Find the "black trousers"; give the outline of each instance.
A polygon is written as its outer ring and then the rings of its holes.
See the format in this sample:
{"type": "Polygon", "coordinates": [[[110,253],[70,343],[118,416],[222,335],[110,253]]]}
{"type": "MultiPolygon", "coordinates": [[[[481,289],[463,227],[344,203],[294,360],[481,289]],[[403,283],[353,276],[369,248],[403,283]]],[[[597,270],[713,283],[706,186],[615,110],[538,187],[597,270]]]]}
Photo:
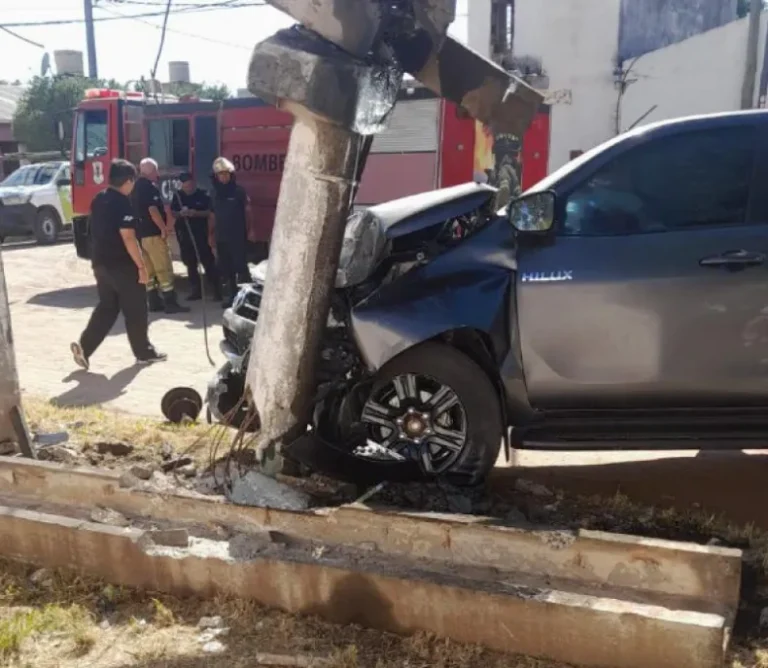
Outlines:
{"type": "Polygon", "coordinates": [[[98,296],[98,302],[80,339],[80,343],[86,358],[90,358],[107,336],[117,320],[118,315],[122,312],[130,345],[135,357],[144,358],[152,350],[148,337],[148,312],[145,286],[138,282],[138,269],[132,264],[119,266],[94,266],[93,270],[96,281],[98,296]]]}
{"type": "Polygon", "coordinates": [[[237,291],[238,281],[249,282],[250,276],[247,263],[247,242],[245,238],[241,239],[223,237],[216,239],[219,270],[229,292],[230,297],[234,296],[237,291]]]}
{"type": "Polygon", "coordinates": [[[201,286],[199,271],[199,264],[203,265],[208,282],[218,290],[219,284],[218,270],[216,264],[216,260],[208,242],[207,220],[202,224],[198,221],[190,221],[188,229],[185,219],[180,219],[176,225],[176,232],[179,243],[182,259],[187,269],[189,282],[193,290],[200,290],[201,286]],[[199,255],[199,263],[195,250],[195,246],[199,255]]]}

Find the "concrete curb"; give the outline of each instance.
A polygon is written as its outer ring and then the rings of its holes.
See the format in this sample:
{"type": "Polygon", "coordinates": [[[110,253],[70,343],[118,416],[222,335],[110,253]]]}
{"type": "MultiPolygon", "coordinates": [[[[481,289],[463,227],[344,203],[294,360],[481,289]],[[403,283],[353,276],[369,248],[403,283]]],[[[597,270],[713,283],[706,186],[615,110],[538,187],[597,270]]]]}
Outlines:
{"type": "Polygon", "coordinates": [[[509,580],[471,579],[414,563],[354,559],[341,563],[311,555],[304,560],[288,551],[280,558],[236,559],[228,542],[193,539],[190,548],[162,548],[143,542],[141,530],[97,525],[71,518],[0,506],[0,555],[49,567],[69,567],[118,584],[182,595],[235,595],[295,613],[317,615],[334,622],[358,624],[403,634],[425,631],[462,642],[480,644],[499,651],[543,657],[586,665],[620,668],[720,668],[729,635],[725,616],[519,585],[509,580]]]}
{"type": "Polygon", "coordinates": [[[626,589],[637,593],[685,598],[687,608],[728,615],[738,604],[741,579],[741,550],[595,532],[532,531],[494,525],[481,518],[431,514],[414,514],[352,506],[302,513],[262,508],[235,506],[217,498],[176,494],[160,495],[120,487],[118,474],[107,471],[71,469],[58,464],[0,457],[0,494],[90,509],[97,505],[111,508],[128,516],[195,524],[223,526],[240,531],[278,530],[310,540],[347,545],[363,545],[388,554],[519,571],[536,576],[572,581],[598,589],[626,589]]]}

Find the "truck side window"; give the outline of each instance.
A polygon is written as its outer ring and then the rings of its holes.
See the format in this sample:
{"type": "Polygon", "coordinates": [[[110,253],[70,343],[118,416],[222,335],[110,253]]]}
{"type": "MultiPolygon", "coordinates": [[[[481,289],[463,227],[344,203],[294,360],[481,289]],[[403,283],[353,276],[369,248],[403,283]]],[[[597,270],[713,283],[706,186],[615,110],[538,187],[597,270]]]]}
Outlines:
{"type": "Polygon", "coordinates": [[[77,121],[75,155],[76,161],[82,162],[89,158],[99,157],[107,154],[108,147],[107,134],[107,109],[81,111],[77,121]]]}
{"type": "Polygon", "coordinates": [[[629,150],[595,172],[565,198],[565,214],[559,234],[571,236],[598,236],[670,231],[703,226],[738,225],[746,222],[750,188],[755,160],[755,127],[745,126],[688,132],[668,137],[660,137],[629,150]]]}
{"type": "Polygon", "coordinates": [[[188,119],[159,119],[148,122],[149,155],[157,161],[160,169],[176,168],[185,170],[190,168],[190,124],[188,119]]]}

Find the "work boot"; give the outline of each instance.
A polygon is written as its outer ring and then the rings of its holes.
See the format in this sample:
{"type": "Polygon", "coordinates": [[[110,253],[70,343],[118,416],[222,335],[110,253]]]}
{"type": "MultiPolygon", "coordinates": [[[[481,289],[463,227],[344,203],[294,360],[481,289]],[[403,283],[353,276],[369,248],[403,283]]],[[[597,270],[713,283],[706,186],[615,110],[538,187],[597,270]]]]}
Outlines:
{"type": "Polygon", "coordinates": [[[202,298],[202,291],[199,285],[192,288],[192,289],[186,298],[187,301],[200,301],[202,298]]]}
{"type": "Polygon", "coordinates": [[[137,357],[136,361],[137,365],[146,366],[160,362],[163,362],[167,360],[167,354],[158,352],[151,344],[145,354],[140,357],[137,357]]]}
{"type": "Polygon", "coordinates": [[[152,289],[147,291],[147,295],[148,311],[152,313],[162,312],[165,311],[165,306],[163,300],[160,295],[158,289],[152,289]]]}
{"type": "Polygon", "coordinates": [[[181,306],[178,302],[175,290],[170,290],[161,294],[164,302],[164,310],[166,314],[170,314],[189,313],[190,311],[189,307],[181,306]]]}

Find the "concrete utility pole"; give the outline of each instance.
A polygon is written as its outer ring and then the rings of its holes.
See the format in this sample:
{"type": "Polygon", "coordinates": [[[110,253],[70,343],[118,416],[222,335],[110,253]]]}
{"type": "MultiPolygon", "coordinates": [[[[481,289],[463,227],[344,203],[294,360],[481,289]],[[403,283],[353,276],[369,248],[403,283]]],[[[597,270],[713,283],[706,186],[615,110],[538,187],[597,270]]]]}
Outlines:
{"type": "Polygon", "coordinates": [[[14,424],[14,412],[20,405],[20,392],[13,345],[13,338],[6,283],[5,279],[2,252],[0,252],[0,443],[17,440],[17,434],[14,424]]]}
{"type": "Polygon", "coordinates": [[[93,79],[98,78],[97,58],[95,40],[95,34],[93,18],[93,0],[84,0],[84,13],[87,45],[88,67],[88,76],[93,79]]]}
{"type": "Polygon", "coordinates": [[[741,109],[750,109],[754,107],[754,99],[757,76],[757,69],[759,45],[759,36],[760,20],[763,7],[763,0],[751,0],[750,8],[746,60],[741,99],[741,109]]]}
{"type": "Polygon", "coordinates": [[[403,71],[410,73],[437,94],[464,107],[471,115],[497,131],[524,134],[542,99],[541,95],[496,65],[446,35],[455,15],[455,0],[415,0],[397,3],[379,0],[267,0],[303,25],[281,32],[255,47],[249,70],[249,90],[294,114],[296,119],[286,162],[274,227],[266,283],[253,343],[248,383],[260,421],[259,448],[265,472],[278,472],[282,466],[280,448],[302,433],[308,423],[322,334],[326,325],[346,219],[351,207],[356,178],[361,174],[367,152],[362,149],[368,137],[382,130],[395,104],[403,71]]]}

